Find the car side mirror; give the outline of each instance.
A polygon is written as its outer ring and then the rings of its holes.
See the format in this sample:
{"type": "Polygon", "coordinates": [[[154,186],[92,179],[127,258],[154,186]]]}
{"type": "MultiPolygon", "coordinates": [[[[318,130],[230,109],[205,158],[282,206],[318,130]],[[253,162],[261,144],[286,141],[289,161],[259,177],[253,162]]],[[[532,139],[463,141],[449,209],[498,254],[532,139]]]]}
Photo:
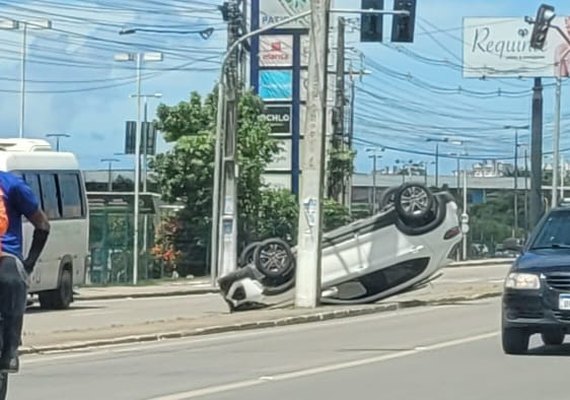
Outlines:
{"type": "Polygon", "coordinates": [[[503,247],[506,251],[507,250],[515,251],[519,253],[523,251],[523,245],[521,244],[520,243],[518,239],[514,238],[509,238],[503,241],[503,247]]]}

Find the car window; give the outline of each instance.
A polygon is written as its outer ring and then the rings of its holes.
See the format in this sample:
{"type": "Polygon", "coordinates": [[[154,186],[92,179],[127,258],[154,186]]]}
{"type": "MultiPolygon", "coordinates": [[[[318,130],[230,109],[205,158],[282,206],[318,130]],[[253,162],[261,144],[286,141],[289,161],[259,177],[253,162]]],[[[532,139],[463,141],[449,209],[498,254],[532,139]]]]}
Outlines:
{"type": "Polygon", "coordinates": [[[545,247],[549,247],[553,245],[557,245],[570,246],[570,211],[563,211],[561,212],[553,212],[545,221],[537,235],[537,236],[531,248],[545,247]]]}

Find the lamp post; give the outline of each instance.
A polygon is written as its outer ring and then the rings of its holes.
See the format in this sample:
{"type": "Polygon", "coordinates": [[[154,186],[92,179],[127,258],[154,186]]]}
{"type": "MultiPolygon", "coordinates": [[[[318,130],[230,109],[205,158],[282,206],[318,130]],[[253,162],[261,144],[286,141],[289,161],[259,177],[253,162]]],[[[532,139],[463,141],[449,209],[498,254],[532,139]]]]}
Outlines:
{"type": "MultiPolygon", "coordinates": [[[[142,137],[142,146],[143,150],[142,161],[142,174],[143,188],[143,192],[147,192],[147,184],[148,166],[147,159],[148,143],[150,130],[144,132],[144,134],[142,137]]],[[[141,96],[144,100],[143,124],[146,126],[148,123],[148,99],[153,98],[158,99],[162,97],[162,93],[156,93],[152,94],[142,94],[141,96]]],[[[139,96],[137,94],[133,94],[129,97],[133,98],[137,98],[139,96]]]]}
{"type": "Polygon", "coordinates": [[[112,164],[113,162],[117,162],[121,161],[115,158],[104,158],[100,160],[102,161],[100,162],[107,162],[108,164],[108,191],[111,192],[112,192],[112,164]]]}
{"type": "Polygon", "coordinates": [[[52,28],[52,21],[47,19],[31,20],[15,20],[8,19],[0,21],[0,30],[22,30],[21,62],[20,79],[20,105],[19,128],[19,137],[24,138],[25,118],[25,104],[26,82],[27,43],[28,31],[31,30],[43,30],[52,28]]]}
{"type": "Polygon", "coordinates": [[[115,55],[115,60],[119,62],[131,62],[135,61],[136,65],[137,85],[137,125],[135,143],[135,179],[134,196],[133,247],[133,284],[137,285],[138,275],[139,253],[138,249],[139,235],[138,223],[140,204],[140,171],[141,131],[141,70],[143,62],[157,62],[163,60],[163,54],[159,52],[154,52],[144,53],[141,52],[137,53],[124,53],[115,55]]]}
{"type": "Polygon", "coordinates": [[[71,137],[70,136],[69,134],[47,134],[46,137],[55,137],[56,139],[56,151],[59,152],[60,150],[60,139],[64,137],[67,138],[71,137]]]}
{"type": "MultiPolygon", "coordinates": [[[[506,125],[503,129],[514,129],[515,133],[514,154],[514,221],[513,238],[518,234],[518,177],[518,149],[519,145],[518,138],[518,130],[529,129],[529,125],[519,126],[506,125]]],[[[556,191],[556,187],[553,183],[553,192],[555,196],[556,191]]],[[[556,157],[555,161],[558,159],[556,157]]],[[[557,157],[557,155],[554,156],[557,157]]]]}
{"type": "Polygon", "coordinates": [[[377,175],[377,160],[383,157],[378,152],[383,152],[386,150],[383,148],[378,149],[376,148],[366,148],[366,152],[371,154],[367,156],[373,160],[372,178],[373,182],[372,201],[372,215],[375,215],[377,211],[377,187],[376,183],[377,175]]]}
{"type": "Polygon", "coordinates": [[[435,153],[435,186],[439,188],[439,143],[450,143],[456,145],[461,145],[464,143],[460,140],[452,139],[446,137],[444,138],[428,138],[427,137],[426,142],[436,142],[435,153]]]}

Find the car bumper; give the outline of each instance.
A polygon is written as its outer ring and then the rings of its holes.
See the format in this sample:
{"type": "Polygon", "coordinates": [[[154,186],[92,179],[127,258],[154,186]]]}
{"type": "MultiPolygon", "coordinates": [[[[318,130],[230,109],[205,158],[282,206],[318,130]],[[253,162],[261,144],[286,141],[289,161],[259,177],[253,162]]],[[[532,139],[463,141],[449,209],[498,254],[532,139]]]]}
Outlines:
{"type": "Polygon", "coordinates": [[[539,290],[535,291],[527,290],[512,290],[506,289],[503,295],[502,304],[502,319],[504,328],[526,328],[535,332],[540,332],[543,328],[556,326],[570,331],[570,310],[559,310],[559,296],[563,293],[553,290],[539,290]]]}

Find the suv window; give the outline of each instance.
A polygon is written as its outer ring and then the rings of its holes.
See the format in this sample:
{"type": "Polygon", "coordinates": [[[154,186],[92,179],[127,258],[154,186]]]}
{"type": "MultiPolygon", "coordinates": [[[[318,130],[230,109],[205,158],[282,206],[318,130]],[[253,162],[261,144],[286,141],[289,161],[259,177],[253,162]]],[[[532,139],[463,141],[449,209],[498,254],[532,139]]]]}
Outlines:
{"type": "Polygon", "coordinates": [[[539,248],[566,247],[570,247],[570,210],[551,211],[551,214],[547,216],[532,244],[533,249],[539,248]]]}

